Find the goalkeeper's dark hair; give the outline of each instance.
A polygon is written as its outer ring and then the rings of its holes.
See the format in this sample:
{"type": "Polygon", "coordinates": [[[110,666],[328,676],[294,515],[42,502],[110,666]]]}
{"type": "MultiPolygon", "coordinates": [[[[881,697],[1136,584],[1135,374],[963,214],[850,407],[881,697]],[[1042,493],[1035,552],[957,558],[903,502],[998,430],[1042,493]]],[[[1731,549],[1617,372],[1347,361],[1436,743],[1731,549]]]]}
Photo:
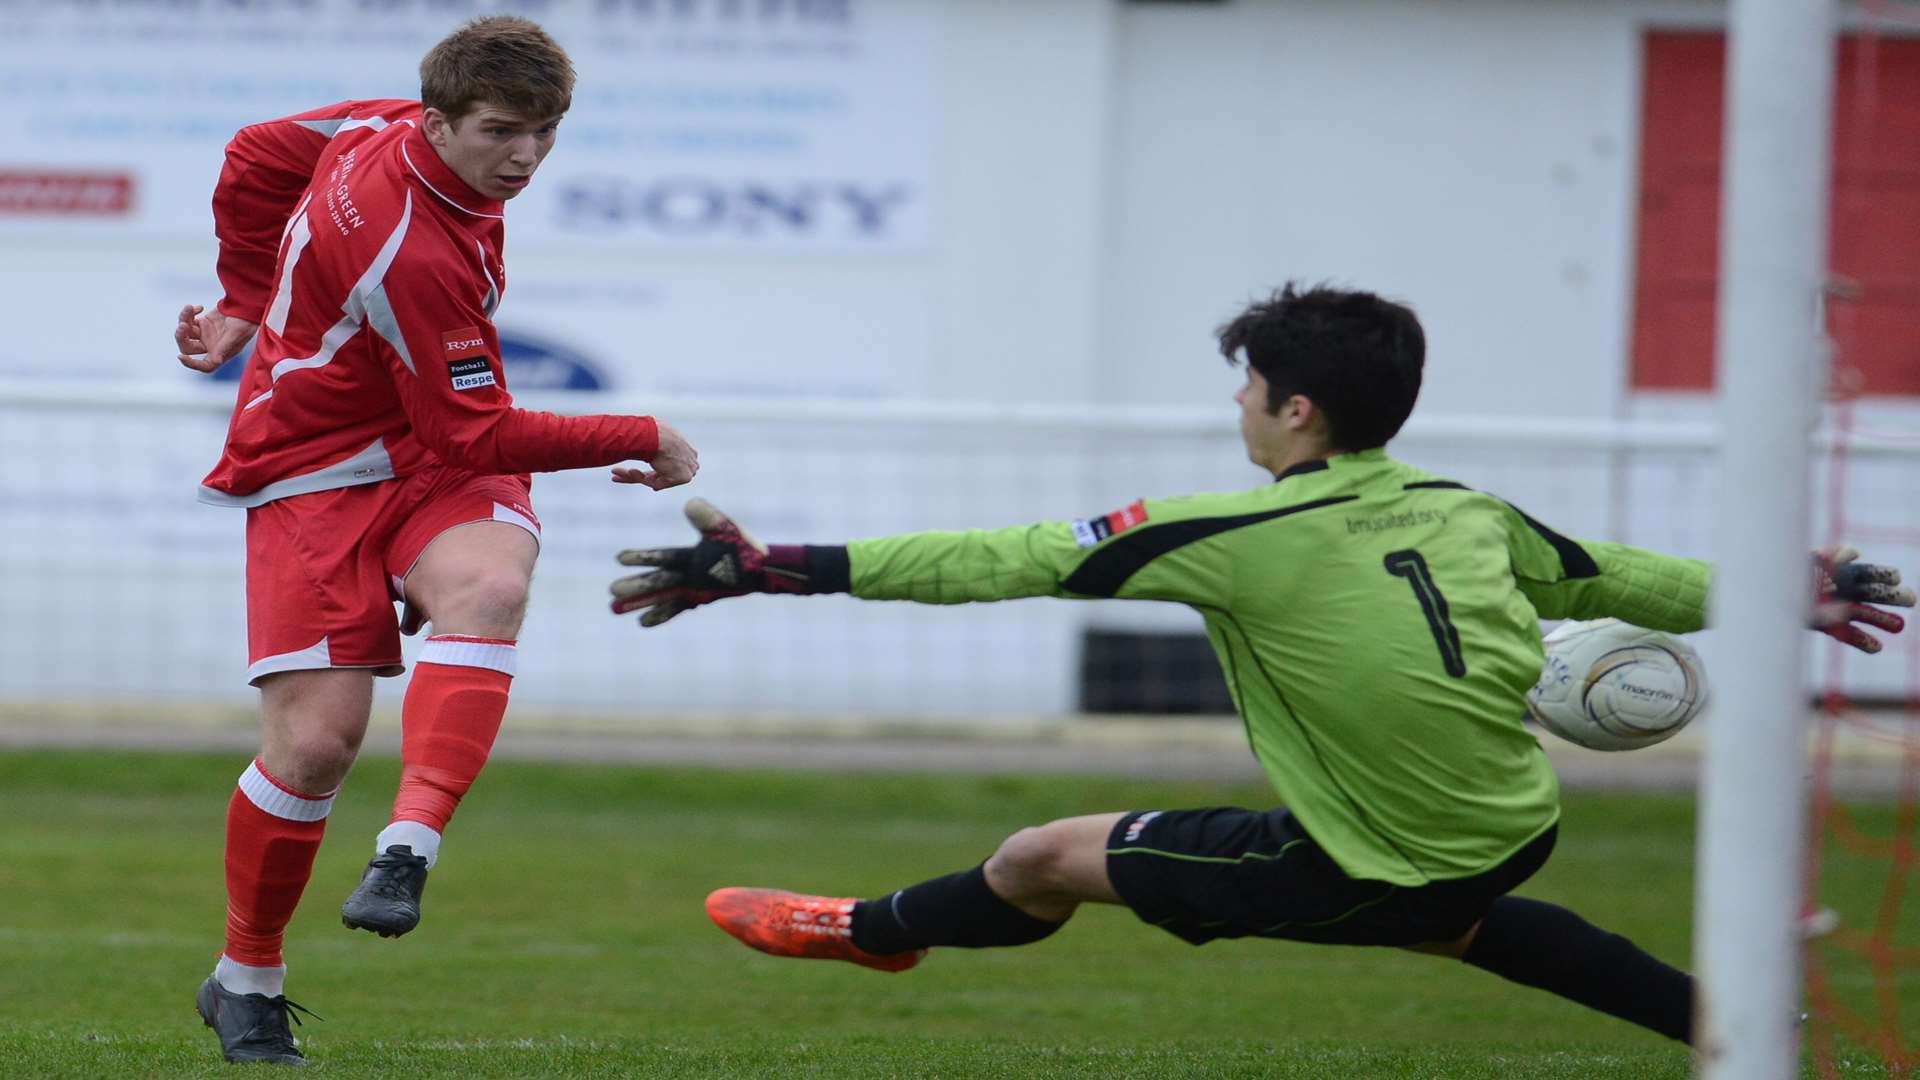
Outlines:
{"type": "Polygon", "coordinates": [[[1320,284],[1299,290],[1292,281],[1268,299],[1256,302],[1218,330],[1220,350],[1230,364],[1238,364],[1243,349],[1247,363],[1268,382],[1267,412],[1275,414],[1291,394],[1309,398],[1327,419],[1333,449],[1351,451],[1380,447],[1396,435],[1412,410],[1421,385],[1425,345],[1423,329],[1411,308],[1368,292],[1343,290],[1320,284]]]}

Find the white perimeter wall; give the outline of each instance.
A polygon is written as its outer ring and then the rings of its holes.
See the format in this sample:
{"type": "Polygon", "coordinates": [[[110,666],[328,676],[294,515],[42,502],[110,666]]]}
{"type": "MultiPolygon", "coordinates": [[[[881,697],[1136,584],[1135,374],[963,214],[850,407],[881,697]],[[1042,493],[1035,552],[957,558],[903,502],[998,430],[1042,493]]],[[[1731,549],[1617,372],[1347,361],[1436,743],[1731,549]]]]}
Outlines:
{"type": "Polygon", "coordinates": [[[1369,287],[1413,302],[1429,332],[1430,360],[1422,411],[1608,417],[1622,396],[1628,330],[1638,121],[1639,38],[1647,20],[1718,8],[1600,2],[1402,2],[1395,0],[1275,2],[1123,7],[1114,92],[1115,138],[1107,297],[1105,392],[1122,401],[1211,400],[1185,358],[1204,349],[1204,333],[1252,291],[1290,277],[1369,287]]]}

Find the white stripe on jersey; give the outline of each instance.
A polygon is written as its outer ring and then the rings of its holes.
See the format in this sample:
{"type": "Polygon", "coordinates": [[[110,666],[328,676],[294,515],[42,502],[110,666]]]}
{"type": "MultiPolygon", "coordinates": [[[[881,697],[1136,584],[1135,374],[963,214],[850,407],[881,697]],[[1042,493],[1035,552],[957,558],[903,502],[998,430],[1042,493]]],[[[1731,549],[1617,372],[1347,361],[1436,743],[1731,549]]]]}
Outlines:
{"type": "Polygon", "coordinates": [[[484,313],[490,321],[501,299],[501,289],[494,279],[487,264],[485,245],[476,239],[480,267],[489,287],[482,304],[484,313]]]}
{"type": "Polygon", "coordinates": [[[405,194],[402,216],[394,231],[387,239],[371,264],[350,291],[343,305],[343,310],[351,317],[362,320],[366,312],[365,297],[380,287],[385,275],[395,258],[405,238],[410,221],[412,208],[410,192],[405,194]]]}
{"type": "Polygon", "coordinates": [[[369,128],[377,132],[385,129],[389,123],[384,117],[375,116],[367,118],[343,118],[328,120],[301,120],[291,121],[296,125],[317,132],[330,139],[342,132],[363,128],[369,128]]]}
{"type": "Polygon", "coordinates": [[[236,496],[202,485],[198,493],[198,501],[212,505],[235,507],[256,507],[278,499],[296,495],[388,480],[395,477],[394,467],[382,440],[376,440],[364,449],[344,460],[317,470],[276,481],[252,493],[236,496]]]}
{"type": "Polygon", "coordinates": [[[404,140],[399,147],[402,156],[409,168],[427,189],[449,205],[469,215],[504,220],[504,214],[487,214],[468,209],[439,191],[430,183],[412,162],[404,140]]]}
{"type": "MultiPolygon", "coordinates": [[[[273,365],[270,376],[274,382],[291,372],[319,367],[330,363],[339,349],[358,332],[367,315],[367,296],[378,290],[406,235],[411,218],[411,196],[407,193],[401,219],[365,272],[350,290],[342,304],[343,318],[327,331],[316,354],[306,358],[286,358],[273,365]]],[[[292,283],[290,279],[284,283],[276,305],[284,300],[291,305],[292,283]]],[[[249,407],[264,399],[263,395],[249,403],[249,407]]]]}
{"type": "Polygon", "coordinates": [[[302,215],[311,202],[313,196],[310,191],[296,207],[293,213],[289,218],[286,225],[283,229],[281,240],[283,243],[292,229],[296,218],[302,215]]]}
{"type": "Polygon", "coordinates": [[[408,370],[417,376],[418,372],[410,353],[383,284],[367,296],[365,302],[369,326],[393,348],[408,370]]]}
{"type": "Polygon", "coordinates": [[[307,358],[286,358],[274,364],[271,370],[271,378],[275,382],[291,372],[324,366],[331,362],[338,350],[360,330],[360,319],[352,314],[341,318],[323,337],[319,351],[307,358]]]}
{"type": "Polygon", "coordinates": [[[295,269],[300,258],[312,237],[310,220],[304,212],[307,204],[303,202],[295,217],[289,223],[287,245],[282,274],[272,304],[263,324],[275,334],[283,334],[291,304],[295,269]]]}

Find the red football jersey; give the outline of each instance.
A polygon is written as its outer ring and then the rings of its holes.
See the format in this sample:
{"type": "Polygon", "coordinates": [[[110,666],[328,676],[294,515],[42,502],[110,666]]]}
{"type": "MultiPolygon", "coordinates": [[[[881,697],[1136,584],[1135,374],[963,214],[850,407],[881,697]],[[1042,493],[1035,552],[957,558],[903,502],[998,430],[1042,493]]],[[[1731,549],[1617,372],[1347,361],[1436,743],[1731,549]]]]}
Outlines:
{"type": "Polygon", "coordinates": [[[261,324],[242,380],[223,455],[202,486],[203,502],[254,507],[285,496],[395,478],[438,462],[482,473],[515,474],[606,465],[653,455],[659,442],[650,417],[602,416],[570,417],[512,407],[491,316],[505,287],[503,204],[480,196],[450,171],[419,129],[418,101],[351,101],[243,129],[231,141],[213,201],[225,314],[261,324]]]}

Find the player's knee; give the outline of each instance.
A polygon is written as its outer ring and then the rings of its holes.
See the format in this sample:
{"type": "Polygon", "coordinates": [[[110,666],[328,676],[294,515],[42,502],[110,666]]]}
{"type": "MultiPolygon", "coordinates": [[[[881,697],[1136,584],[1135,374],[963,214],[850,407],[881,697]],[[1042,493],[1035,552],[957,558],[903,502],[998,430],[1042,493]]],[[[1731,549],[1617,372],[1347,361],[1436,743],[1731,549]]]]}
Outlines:
{"type": "Polygon", "coordinates": [[[496,576],[482,583],[476,591],[475,606],[482,618],[494,624],[496,629],[506,635],[516,634],[527,610],[529,595],[529,581],[523,576],[509,573],[496,576]]]}
{"type": "Polygon", "coordinates": [[[356,758],[360,742],[358,735],[328,731],[317,731],[302,734],[284,746],[284,760],[277,771],[285,782],[300,792],[317,792],[335,789],[344,778],[356,758]]]}
{"type": "Polygon", "coordinates": [[[988,861],[987,873],[990,881],[1016,887],[1021,894],[1054,892],[1060,884],[1065,849],[1055,831],[1046,826],[1024,828],[1006,839],[988,861]]]}
{"type": "Polygon", "coordinates": [[[503,638],[516,636],[528,604],[529,580],[515,568],[490,568],[468,575],[439,602],[445,613],[429,611],[437,632],[465,633],[503,638]]]}

